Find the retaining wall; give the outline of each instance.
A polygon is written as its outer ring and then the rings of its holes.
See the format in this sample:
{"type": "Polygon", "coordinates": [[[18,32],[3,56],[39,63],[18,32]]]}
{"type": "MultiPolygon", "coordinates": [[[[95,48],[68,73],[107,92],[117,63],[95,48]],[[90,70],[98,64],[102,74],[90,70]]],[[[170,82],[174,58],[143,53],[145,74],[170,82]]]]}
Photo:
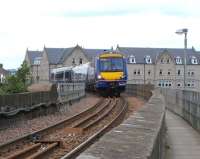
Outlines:
{"type": "Polygon", "coordinates": [[[200,131],[200,92],[191,91],[187,90],[180,90],[161,88],[163,89],[160,89],[162,94],[164,95],[166,103],[166,107],[171,111],[175,113],[183,118],[191,124],[191,126],[199,131],[200,131]]]}
{"type": "Polygon", "coordinates": [[[58,85],[58,88],[54,85],[51,90],[47,91],[39,92],[30,92],[22,93],[7,95],[0,95],[0,116],[11,116],[15,115],[20,112],[27,112],[42,106],[49,107],[47,106],[56,104],[54,105],[61,103],[66,103],[80,98],[84,96],[85,94],[85,84],[83,83],[63,83],[58,85]]]}
{"type": "MultiPolygon", "coordinates": [[[[146,104],[138,111],[133,114],[126,120],[118,126],[103,136],[99,141],[94,144],[84,152],[78,156],[78,159],[84,159],[88,158],[95,159],[105,159],[103,158],[110,159],[163,159],[165,150],[164,144],[165,142],[165,102],[163,97],[158,90],[154,91],[152,96],[146,104]]],[[[136,90],[131,90],[131,88],[138,88],[136,92],[142,94],[144,89],[140,86],[130,86],[128,91],[132,92],[136,90]]]]}
{"type": "Polygon", "coordinates": [[[154,88],[154,86],[152,85],[147,85],[149,84],[144,85],[140,84],[142,85],[132,84],[127,84],[126,89],[126,93],[130,94],[137,97],[142,97],[147,100],[152,96],[152,91],[154,88]]]}

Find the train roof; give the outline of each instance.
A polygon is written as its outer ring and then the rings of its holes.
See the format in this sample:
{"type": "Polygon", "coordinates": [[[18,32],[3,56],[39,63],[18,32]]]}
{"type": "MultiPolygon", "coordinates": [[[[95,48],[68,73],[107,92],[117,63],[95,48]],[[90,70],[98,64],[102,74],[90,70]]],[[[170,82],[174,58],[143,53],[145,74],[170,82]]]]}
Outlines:
{"type": "Polygon", "coordinates": [[[72,70],[73,66],[68,66],[70,67],[63,67],[51,69],[51,73],[61,72],[64,71],[68,71],[72,70]]]}
{"type": "Polygon", "coordinates": [[[118,52],[105,52],[101,54],[100,53],[99,57],[102,58],[117,57],[121,57],[122,59],[123,56],[124,55],[118,52]]]}
{"type": "Polygon", "coordinates": [[[51,72],[52,73],[54,73],[66,71],[72,71],[76,73],[81,73],[86,74],[87,72],[88,67],[90,67],[90,62],[87,63],[75,66],[64,67],[56,68],[52,69],[51,72]]]}

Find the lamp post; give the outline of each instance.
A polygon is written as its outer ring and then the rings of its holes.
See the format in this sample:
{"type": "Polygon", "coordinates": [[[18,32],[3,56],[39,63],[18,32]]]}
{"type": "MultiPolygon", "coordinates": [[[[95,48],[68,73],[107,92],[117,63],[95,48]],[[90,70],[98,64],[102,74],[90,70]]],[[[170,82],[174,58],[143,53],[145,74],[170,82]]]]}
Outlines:
{"type": "Polygon", "coordinates": [[[188,29],[186,28],[182,28],[184,29],[180,29],[176,31],[176,35],[177,34],[181,35],[184,34],[184,88],[185,90],[186,82],[186,57],[187,43],[187,37],[188,29]]]}

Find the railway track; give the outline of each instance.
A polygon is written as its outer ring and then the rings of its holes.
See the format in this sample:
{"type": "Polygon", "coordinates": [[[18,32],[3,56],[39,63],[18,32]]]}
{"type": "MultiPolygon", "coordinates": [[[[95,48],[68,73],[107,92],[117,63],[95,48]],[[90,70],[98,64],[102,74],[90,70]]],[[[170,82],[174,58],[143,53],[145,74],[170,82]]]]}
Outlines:
{"type": "Polygon", "coordinates": [[[102,98],[99,102],[92,107],[80,113],[58,123],[52,126],[22,137],[0,146],[0,153],[4,153],[0,157],[0,158],[9,159],[27,159],[50,158],[60,158],[64,159],[73,158],[76,156],[87,147],[89,143],[90,143],[103,134],[118,123],[120,119],[122,119],[125,114],[127,107],[126,101],[122,98],[102,98]]]}

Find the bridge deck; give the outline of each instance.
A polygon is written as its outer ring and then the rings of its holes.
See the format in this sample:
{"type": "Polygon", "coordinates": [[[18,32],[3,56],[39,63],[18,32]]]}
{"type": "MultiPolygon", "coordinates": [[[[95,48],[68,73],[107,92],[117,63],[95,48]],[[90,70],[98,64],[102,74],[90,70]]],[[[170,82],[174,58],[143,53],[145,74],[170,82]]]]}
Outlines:
{"type": "Polygon", "coordinates": [[[168,111],[166,113],[167,137],[167,143],[169,147],[168,148],[166,152],[166,159],[199,159],[200,157],[200,134],[196,131],[186,122],[180,117],[168,111]]]}

